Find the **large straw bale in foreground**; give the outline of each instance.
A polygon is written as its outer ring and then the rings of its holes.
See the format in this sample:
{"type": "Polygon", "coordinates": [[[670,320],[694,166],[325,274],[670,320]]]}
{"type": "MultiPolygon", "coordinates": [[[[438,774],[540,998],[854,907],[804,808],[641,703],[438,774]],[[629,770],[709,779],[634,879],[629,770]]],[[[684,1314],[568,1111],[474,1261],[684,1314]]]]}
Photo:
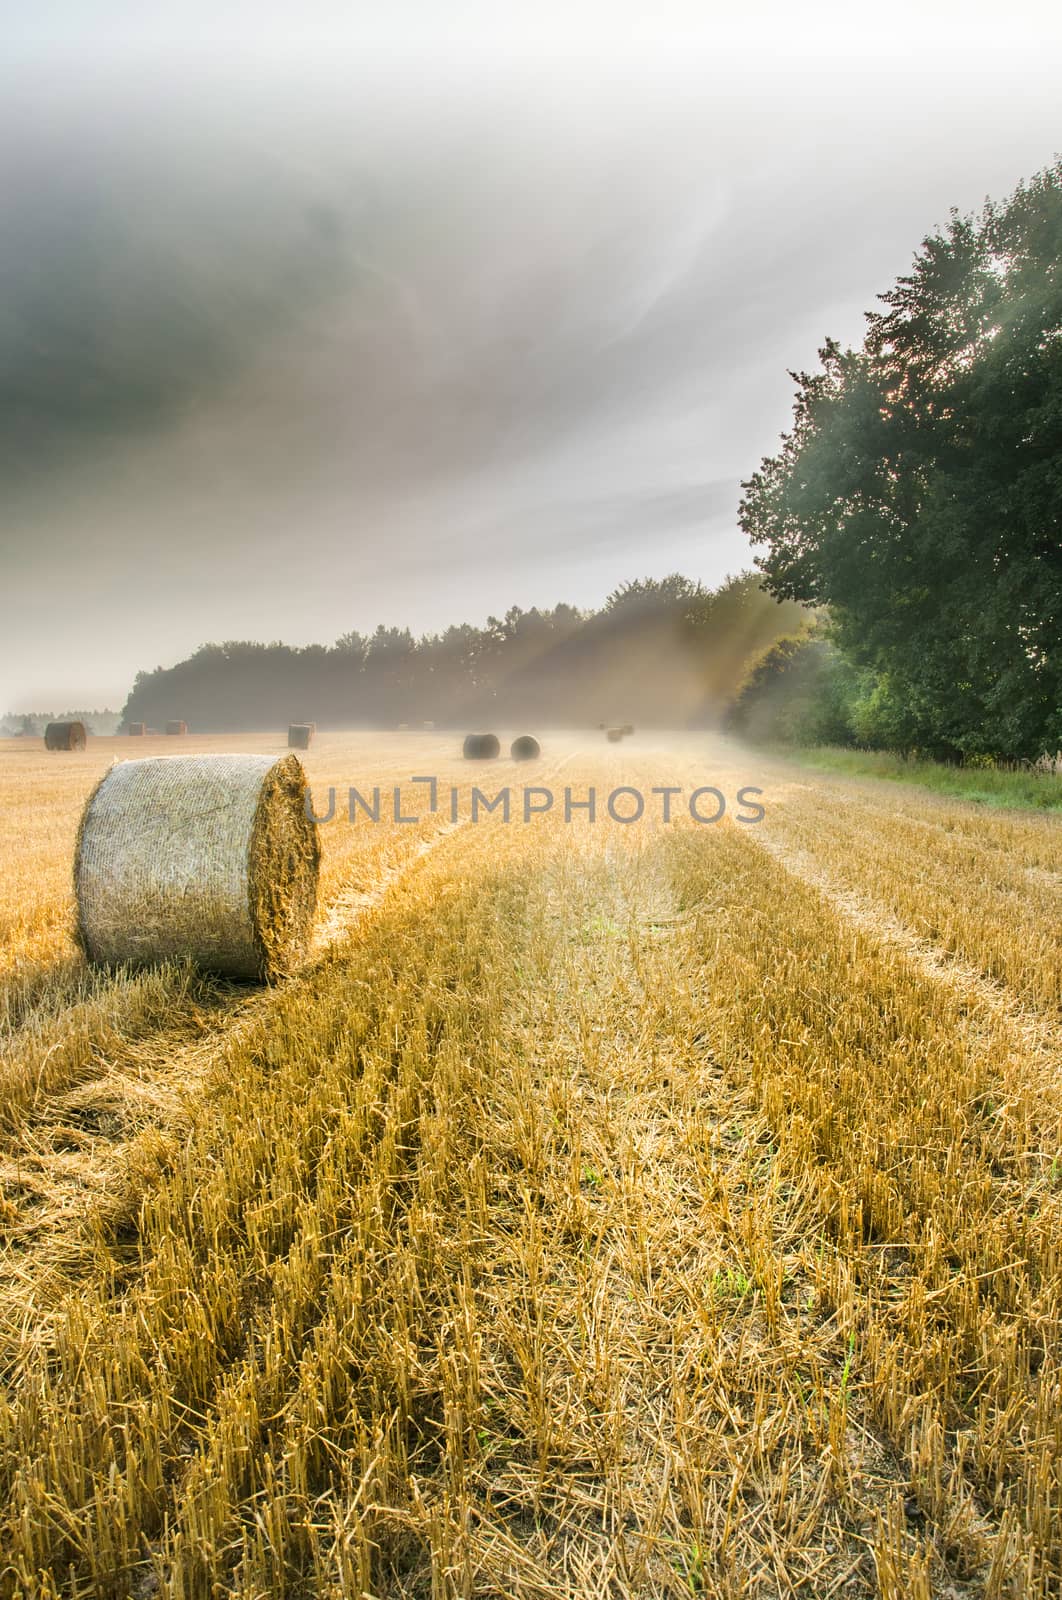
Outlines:
{"type": "Polygon", "coordinates": [[[240,979],[265,980],[290,972],[305,951],[315,911],[320,852],[316,824],[305,814],[306,779],[297,757],[231,754],[164,757],[115,763],[90,796],[82,817],[75,854],[74,877],[80,940],[89,959],[105,964],[189,959],[203,969],[240,979]]]}

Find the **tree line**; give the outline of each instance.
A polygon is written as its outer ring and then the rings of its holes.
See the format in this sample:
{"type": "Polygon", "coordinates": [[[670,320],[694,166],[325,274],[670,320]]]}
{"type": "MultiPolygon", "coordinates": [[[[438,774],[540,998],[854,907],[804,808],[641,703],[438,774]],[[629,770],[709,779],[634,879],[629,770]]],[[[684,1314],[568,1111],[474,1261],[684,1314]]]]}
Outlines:
{"type": "Polygon", "coordinates": [[[106,709],[18,712],[9,712],[0,717],[0,737],[20,736],[36,738],[42,736],[48,723],[56,721],[82,721],[89,733],[99,736],[110,736],[117,732],[121,719],[120,712],[106,709]]]}
{"type": "Polygon", "coordinates": [[[264,729],[312,719],[320,727],[392,728],[401,723],[467,729],[478,725],[579,727],[616,721],[670,727],[718,726],[751,662],[776,639],[803,623],[807,610],[794,601],[779,602],[766,593],[758,577],[746,572],[712,589],[680,575],[624,583],[595,611],[561,604],[547,610],[513,608],[480,626],[464,623],[417,638],[406,628],[379,625],[373,633],[349,632],[329,646],[237,641],[205,644],[183,662],[138,674],[122,714],[122,728],[134,721],[162,728],[171,719],[183,718],[194,732],[264,729]]]}

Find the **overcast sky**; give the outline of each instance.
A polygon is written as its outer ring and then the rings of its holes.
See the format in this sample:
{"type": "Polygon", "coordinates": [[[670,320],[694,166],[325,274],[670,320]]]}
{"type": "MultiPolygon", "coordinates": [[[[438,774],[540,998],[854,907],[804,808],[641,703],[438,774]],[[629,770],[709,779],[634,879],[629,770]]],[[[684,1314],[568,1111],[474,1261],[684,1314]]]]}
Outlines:
{"type": "Polygon", "coordinates": [[[723,28],[708,7],[386,5],[371,26],[354,6],[108,6],[100,0],[26,8],[0,0],[0,473],[0,710],[122,704],[136,670],[175,661],[209,638],[323,641],[385,620],[425,631],[519,605],[597,604],[623,579],[678,570],[711,583],[752,563],[735,521],[739,487],[789,422],[793,369],[811,366],[824,335],[859,342],[863,313],[908,265],[921,238],[949,215],[1005,194],[1062,150],[1062,25],[1054,8],[902,5],[851,18],[852,6],[753,6],[723,28]]]}

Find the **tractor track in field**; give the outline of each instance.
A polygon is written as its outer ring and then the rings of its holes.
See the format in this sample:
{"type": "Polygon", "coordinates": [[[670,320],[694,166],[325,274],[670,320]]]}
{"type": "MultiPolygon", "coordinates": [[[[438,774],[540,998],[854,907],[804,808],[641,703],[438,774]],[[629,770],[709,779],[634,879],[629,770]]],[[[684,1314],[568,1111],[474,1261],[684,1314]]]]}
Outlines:
{"type": "MultiPolygon", "coordinates": [[[[57,1170],[74,1170],[84,1149],[101,1137],[114,1147],[120,1126],[162,1122],[177,1112],[221,1045],[240,1036],[267,1013],[286,985],[262,991],[191,975],[175,982],[163,969],[104,975],[81,963],[67,961],[49,975],[39,995],[0,1034],[0,1226],[12,1237],[12,1195],[29,1199],[33,1211],[33,1170],[44,1154],[55,1155],[57,1170]],[[37,1058],[28,1084],[17,1081],[27,1049],[37,1058]],[[61,1128],[62,1151],[41,1149],[49,1129],[61,1128]],[[69,1061],[59,1059],[75,1038],[82,1046],[69,1061]],[[11,1079],[3,1095],[5,1066],[11,1079]]],[[[392,836],[371,863],[371,875],[355,863],[320,912],[305,960],[287,983],[303,981],[363,918],[373,912],[402,878],[468,824],[468,816],[448,822],[440,816],[429,835],[408,844],[404,830],[392,836]]],[[[547,763],[538,776],[549,782],[576,757],[574,752],[547,763]]]]}
{"type": "Polygon", "coordinates": [[[725,1071],[710,1042],[690,978],[697,957],[662,849],[601,848],[585,836],[544,868],[537,892],[546,963],[504,1047],[513,1078],[491,1077],[478,1111],[476,1166],[494,1177],[494,1209],[476,1239],[489,1258],[477,1310],[492,1335],[483,1360],[492,1392],[505,1392],[504,1372],[533,1374],[529,1391],[546,1396],[552,1456],[612,1460],[599,1476],[573,1473],[545,1507],[537,1502],[534,1462],[500,1451],[472,1476],[472,1558],[489,1592],[574,1593],[592,1577],[594,1594],[662,1594],[699,1591],[682,1483],[697,1482],[700,1516],[737,1574],[755,1572],[765,1547],[802,1522],[816,1533],[780,1576],[779,1592],[868,1593],[872,1518],[905,1481],[895,1454],[852,1405],[841,1437],[849,1469],[859,1466],[859,1504],[843,1514],[831,1504],[829,1455],[813,1455],[805,1413],[793,1394],[796,1368],[837,1384],[846,1348],[835,1322],[808,1306],[802,1241],[805,1201],[797,1190],[784,1199],[765,1156],[770,1136],[750,1088],[725,1071]],[[749,1467],[763,1423],[755,1393],[765,1371],[775,1377],[778,1400],[770,1426],[802,1462],[788,1490],[773,1501],[754,1487],[749,1467]],[[675,1005],[660,1002],[674,973],[685,970],[675,1005]],[[534,1539],[503,1535],[522,1526],[534,1526],[534,1539]],[[723,1416],[715,1409],[722,1388],[730,1401],[723,1416]]]}
{"type": "Polygon", "coordinates": [[[757,841],[786,871],[821,894],[844,922],[903,955],[922,976],[945,987],[966,1007],[968,1027],[975,1029],[993,1025],[1009,1033],[1022,1054],[1023,1074],[1056,1110],[1062,1113],[1062,1022],[1055,1022],[1049,1014],[1021,1001],[1004,983],[993,981],[969,962],[917,934],[882,903],[840,882],[807,851],[761,834],[757,841]]]}
{"type": "Polygon", "coordinates": [[[387,865],[368,887],[351,886],[337,894],[324,917],[320,919],[314,931],[306,966],[311,966],[325,956],[334,945],[348,933],[356,921],[379,905],[391,887],[463,826],[462,822],[443,824],[415,848],[411,855],[387,865]]]}
{"type": "Polygon", "coordinates": [[[182,1018],[184,1039],[175,1039],[174,1023],[123,1049],[119,1061],[100,1057],[92,1073],[28,1109],[17,1130],[17,1139],[0,1158],[0,1339],[5,1329],[25,1341],[30,1323],[45,1323],[47,1310],[71,1284],[91,1247],[91,1234],[102,1213],[128,1203],[130,1193],[165,1141],[181,1124],[222,1049],[238,1042],[262,1024],[280,995],[306,980],[416,866],[465,827],[465,823],[444,823],[408,855],[387,865],[370,887],[343,891],[335,897],[314,936],[306,961],[283,985],[249,993],[232,988],[213,1014],[193,1004],[182,1018]],[[199,1029],[199,1037],[187,1040],[188,1027],[199,1029]]]}
{"type": "MultiPolygon", "coordinates": [[[[185,1123],[221,1052],[259,1029],[282,993],[309,979],[340,945],[422,861],[469,828],[468,817],[443,821],[408,851],[403,835],[388,842],[401,848],[371,878],[339,888],[319,917],[305,961],[291,977],[274,988],[249,991],[230,984],[189,999],[141,1038],[108,1040],[76,1076],[49,1093],[40,1084],[0,1150],[0,1345],[6,1336],[24,1344],[47,1336],[49,1314],[76,1280],[95,1247],[93,1236],[103,1221],[127,1211],[165,1144],[185,1123]]],[[[550,781],[576,758],[574,751],[539,769],[540,781],[550,781]]],[[[16,1032],[7,1041],[8,1056],[19,1039],[16,1032]]],[[[62,1023],[65,1013],[58,1008],[53,1021],[62,1023]]]]}
{"type": "MultiPolygon", "coordinates": [[[[312,938],[309,961],[318,961],[342,937],[359,918],[379,905],[394,883],[453,835],[469,825],[469,819],[465,817],[455,821],[444,822],[415,848],[412,854],[384,868],[366,889],[351,885],[335,897],[324,918],[320,920],[312,938]]],[[[575,759],[576,753],[572,753],[553,762],[544,775],[551,779],[575,759]]]]}

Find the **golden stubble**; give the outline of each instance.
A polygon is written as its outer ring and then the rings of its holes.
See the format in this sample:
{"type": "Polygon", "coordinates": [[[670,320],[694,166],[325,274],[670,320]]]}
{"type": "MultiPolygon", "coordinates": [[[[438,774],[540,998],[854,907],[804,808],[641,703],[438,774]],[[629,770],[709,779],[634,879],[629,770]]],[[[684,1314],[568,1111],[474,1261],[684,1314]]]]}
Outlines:
{"type": "Polygon", "coordinates": [[[822,786],[707,739],[546,740],[534,773],[502,762],[470,773],[445,735],[319,736],[305,758],[315,790],[437,773],[463,784],[461,818],[323,828],[322,906],[314,949],[298,974],[273,990],[239,990],[181,968],[106,976],[77,965],[61,863],[96,753],[59,775],[27,762],[16,781],[43,795],[35,912],[3,926],[7,1015],[0,1135],[7,1235],[0,1288],[7,1593],[57,1595],[887,1595],[1054,1595],[1061,1580],[1059,1372],[1061,1156],[1054,951],[1044,942],[1060,858],[1058,826],[853,783],[822,786]],[[467,822],[470,783],[517,784],[761,784],[769,814],[761,826],[467,822]],[[1048,896],[1014,897],[1020,879],[1048,896]]]}

